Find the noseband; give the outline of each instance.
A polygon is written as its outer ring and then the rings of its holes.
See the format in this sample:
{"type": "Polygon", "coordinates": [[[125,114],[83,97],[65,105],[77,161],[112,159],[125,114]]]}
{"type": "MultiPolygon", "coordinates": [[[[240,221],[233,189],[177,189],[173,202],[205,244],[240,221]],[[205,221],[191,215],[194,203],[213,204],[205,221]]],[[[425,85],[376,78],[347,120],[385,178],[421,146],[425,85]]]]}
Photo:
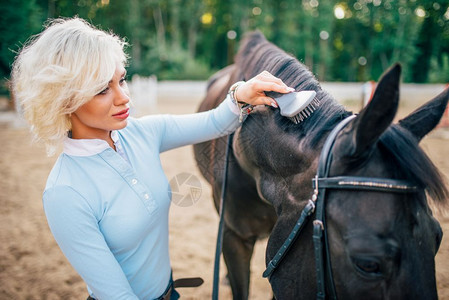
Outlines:
{"type": "Polygon", "coordinates": [[[284,243],[273,258],[268,264],[267,268],[263,274],[263,277],[270,277],[287,253],[305,225],[311,215],[315,212],[315,219],[313,222],[313,237],[317,278],[317,299],[337,299],[333,276],[331,266],[327,229],[325,221],[325,198],[327,189],[348,190],[361,190],[394,193],[412,193],[418,191],[418,187],[405,180],[401,180],[381,178],[359,177],[348,176],[328,177],[330,168],[332,161],[332,150],[336,139],[339,133],[349,122],[355,118],[355,114],[341,121],[331,132],[326,140],[321,153],[316,177],[312,179],[314,191],[312,197],[304,208],[293,229],[284,243]]]}

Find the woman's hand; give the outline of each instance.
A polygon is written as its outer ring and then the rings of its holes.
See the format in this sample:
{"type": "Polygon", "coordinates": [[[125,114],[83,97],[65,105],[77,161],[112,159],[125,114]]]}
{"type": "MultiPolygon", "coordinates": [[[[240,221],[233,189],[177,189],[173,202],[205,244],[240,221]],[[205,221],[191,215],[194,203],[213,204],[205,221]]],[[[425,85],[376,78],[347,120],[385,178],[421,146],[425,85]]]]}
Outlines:
{"type": "Polygon", "coordinates": [[[295,90],[284,84],[282,80],[274,76],[267,71],[264,71],[259,74],[248,81],[239,85],[236,90],[234,95],[236,100],[240,102],[244,102],[253,105],[270,105],[275,107],[279,107],[278,106],[274,99],[265,95],[264,91],[273,91],[281,93],[289,93],[295,90]]]}

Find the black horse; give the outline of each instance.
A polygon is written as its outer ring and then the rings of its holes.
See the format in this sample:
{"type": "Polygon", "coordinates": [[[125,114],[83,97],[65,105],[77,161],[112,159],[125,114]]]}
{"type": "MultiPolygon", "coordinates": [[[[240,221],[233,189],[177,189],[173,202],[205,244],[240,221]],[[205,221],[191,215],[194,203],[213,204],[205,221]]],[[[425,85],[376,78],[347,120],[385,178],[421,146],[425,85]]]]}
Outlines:
{"type": "MultiPolygon", "coordinates": [[[[442,230],[428,205],[428,197],[438,204],[446,204],[449,193],[439,172],[417,143],[438,124],[449,99],[448,89],[396,124],[392,124],[399,103],[400,65],[395,65],[383,75],[370,102],[337,136],[331,152],[332,162],[329,167],[329,176],[356,176],[399,179],[412,183],[417,189],[411,193],[395,193],[367,190],[329,190],[326,195],[325,212],[330,261],[336,295],[341,299],[437,299],[434,258],[442,238],[442,230]]],[[[309,118],[297,125],[279,114],[279,110],[271,107],[257,107],[233,136],[229,164],[224,229],[223,252],[234,299],[248,299],[250,262],[256,240],[269,235],[266,257],[268,263],[283,244],[313,192],[311,180],[316,174],[320,153],[327,136],[337,124],[351,114],[324,91],[309,70],[295,59],[266,40],[261,33],[256,32],[248,35],[242,44],[234,64],[220,71],[210,79],[207,95],[198,110],[203,111],[216,107],[225,96],[230,85],[234,82],[251,78],[265,69],[297,90],[315,90],[320,106],[309,118]]],[[[312,238],[312,222],[308,222],[280,265],[269,278],[276,299],[315,299],[317,294],[316,274],[312,238]]],[[[202,173],[212,186],[215,205],[218,209],[221,190],[226,137],[194,146],[195,158],[202,173]]]]}

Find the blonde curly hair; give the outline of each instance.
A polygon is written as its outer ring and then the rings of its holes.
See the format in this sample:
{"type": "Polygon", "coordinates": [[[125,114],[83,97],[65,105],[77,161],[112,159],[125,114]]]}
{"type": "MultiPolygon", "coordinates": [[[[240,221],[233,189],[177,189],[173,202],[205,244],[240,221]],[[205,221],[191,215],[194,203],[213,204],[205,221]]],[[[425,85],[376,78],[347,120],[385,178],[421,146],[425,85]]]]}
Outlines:
{"type": "Polygon", "coordinates": [[[126,65],[127,58],[124,49],[126,42],[114,34],[100,30],[91,25],[85,20],[76,17],[68,19],[56,19],[48,22],[44,31],[30,39],[24,46],[16,58],[12,68],[11,80],[13,93],[17,101],[18,109],[31,126],[31,130],[36,140],[41,141],[45,144],[48,155],[52,155],[71,129],[70,115],[104,89],[113,76],[118,64],[126,65]]]}

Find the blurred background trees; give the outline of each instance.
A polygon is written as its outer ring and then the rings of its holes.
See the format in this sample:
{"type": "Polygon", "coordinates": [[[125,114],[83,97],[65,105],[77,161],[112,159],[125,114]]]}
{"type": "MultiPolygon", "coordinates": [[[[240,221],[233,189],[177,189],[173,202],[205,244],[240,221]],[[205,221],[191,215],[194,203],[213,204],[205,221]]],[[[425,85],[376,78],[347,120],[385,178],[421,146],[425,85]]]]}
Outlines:
{"type": "Polygon", "coordinates": [[[160,79],[206,79],[215,71],[231,63],[245,32],[257,29],[263,32],[268,39],[306,64],[321,81],[359,81],[376,80],[384,70],[397,60],[403,64],[404,82],[449,82],[449,0],[352,0],[348,1],[328,0],[161,0],[1,0],[2,15],[0,23],[0,66],[1,78],[7,80],[15,54],[28,37],[41,31],[45,21],[49,18],[78,16],[105,30],[111,30],[126,39],[130,45],[127,50],[130,56],[129,73],[144,76],[154,74],[160,79]]]}

